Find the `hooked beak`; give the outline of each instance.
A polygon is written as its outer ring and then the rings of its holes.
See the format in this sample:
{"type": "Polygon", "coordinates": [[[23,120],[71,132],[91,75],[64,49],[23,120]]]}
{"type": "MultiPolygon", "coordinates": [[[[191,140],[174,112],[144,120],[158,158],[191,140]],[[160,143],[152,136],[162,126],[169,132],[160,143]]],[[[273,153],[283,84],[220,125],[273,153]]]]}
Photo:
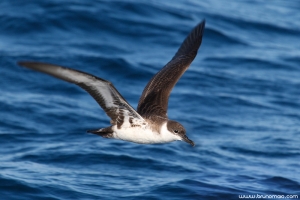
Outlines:
{"type": "Polygon", "coordinates": [[[182,140],[188,143],[194,147],[195,145],[193,141],[189,139],[185,134],[182,138],[182,140]]]}

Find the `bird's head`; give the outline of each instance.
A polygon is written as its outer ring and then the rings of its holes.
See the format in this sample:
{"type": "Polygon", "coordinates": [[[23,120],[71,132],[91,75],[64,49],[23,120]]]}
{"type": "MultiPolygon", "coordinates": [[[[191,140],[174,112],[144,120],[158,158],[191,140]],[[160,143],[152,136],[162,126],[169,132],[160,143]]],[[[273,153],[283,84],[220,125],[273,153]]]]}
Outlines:
{"type": "Polygon", "coordinates": [[[177,136],[178,136],[179,140],[181,140],[190,144],[190,145],[195,146],[194,142],[187,137],[186,135],[186,131],[184,127],[179,123],[175,121],[171,120],[170,119],[167,123],[167,127],[168,131],[177,136]]]}

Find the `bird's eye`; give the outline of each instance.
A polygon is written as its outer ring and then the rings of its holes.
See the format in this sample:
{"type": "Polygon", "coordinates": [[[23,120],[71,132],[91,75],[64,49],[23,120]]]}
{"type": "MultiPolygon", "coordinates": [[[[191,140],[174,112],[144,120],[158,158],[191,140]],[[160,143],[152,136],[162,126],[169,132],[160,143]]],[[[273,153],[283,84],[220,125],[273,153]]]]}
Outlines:
{"type": "Polygon", "coordinates": [[[179,131],[178,130],[174,130],[174,133],[178,133],[179,131]]]}

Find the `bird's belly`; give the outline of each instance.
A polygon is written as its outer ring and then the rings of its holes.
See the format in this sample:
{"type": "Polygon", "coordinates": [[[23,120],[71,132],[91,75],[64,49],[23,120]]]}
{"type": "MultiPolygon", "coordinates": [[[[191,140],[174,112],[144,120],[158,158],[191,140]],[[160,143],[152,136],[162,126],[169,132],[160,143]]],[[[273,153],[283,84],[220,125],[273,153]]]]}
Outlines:
{"type": "Polygon", "coordinates": [[[113,127],[114,133],[114,138],[117,139],[133,142],[138,143],[147,144],[156,143],[160,143],[169,142],[167,141],[163,141],[160,134],[156,132],[153,132],[151,129],[142,127],[134,127],[117,129],[116,127],[113,127]]]}

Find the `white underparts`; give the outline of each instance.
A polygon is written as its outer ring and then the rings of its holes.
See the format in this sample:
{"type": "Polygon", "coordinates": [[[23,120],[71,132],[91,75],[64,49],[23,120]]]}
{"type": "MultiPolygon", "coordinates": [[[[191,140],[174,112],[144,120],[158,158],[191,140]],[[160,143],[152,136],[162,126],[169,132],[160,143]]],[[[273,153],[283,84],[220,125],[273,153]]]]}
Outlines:
{"type": "Polygon", "coordinates": [[[153,132],[149,125],[139,126],[135,127],[123,126],[119,129],[115,126],[112,127],[114,131],[113,135],[115,139],[119,139],[127,141],[129,141],[137,143],[149,144],[156,143],[164,143],[171,142],[177,140],[182,140],[179,136],[172,133],[167,129],[167,126],[165,122],[161,128],[160,133],[156,132],[153,132]]]}

